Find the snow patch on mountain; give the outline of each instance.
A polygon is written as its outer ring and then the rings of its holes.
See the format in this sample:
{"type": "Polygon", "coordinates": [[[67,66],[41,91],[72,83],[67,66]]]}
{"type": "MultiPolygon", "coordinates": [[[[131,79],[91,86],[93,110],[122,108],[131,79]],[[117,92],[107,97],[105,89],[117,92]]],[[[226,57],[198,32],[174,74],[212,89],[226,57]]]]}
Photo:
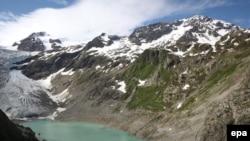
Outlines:
{"type": "Polygon", "coordinates": [[[185,90],[186,90],[191,86],[189,84],[185,84],[182,89],[185,90]]]}
{"type": "MultiPolygon", "coordinates": [[[[71,68],[69,71],[63,72],[65,71],[61,72],[61,75],[73,75],[75,73],[71,68]]],[[[63,68],[63,70],[64,70],[64,69],[63,68]]]]}
{"type": "Polygon", "coordinates": [[[33,80],[38,83],[42,86],[47,89],[51,89],[52,87],[51,81],[60,73],[65,69],[62,69],[58,71],[59,72],[54,73],[47,77],[43,79],[37,80],[33,80]]]}
{"type": "MultiPolygon", "coordinates": [[[[226,22],[198,15],[187,19],[185,19],[178,21],[182,24],[178,25],[173,24],[172,29],[168,34],[163,35],[157,39],[147,42],[145,39],[141,38],[140,40],[141,44],[136,44],[130,41],[129,37],[123,37],[118,40],[116,40],[110,45],[105,44],[105,46],[101,48],[99,47],[93,47],[87,51],[94,55],[99,55],[106,56],[115,60],[120,57],[124,57],[133,62],[137,58],[138,54],[141,54],[144,50],[152,48],[163,48],[169,51],[173,54],[181,57],[185,57],[191,51],[195,44],[208,44],[212,46],[214,52],[216,52],[215,46],[216,42],[220,40],[221,37],[227,34],[234,29],[237,28],[231,24],[226,22]],[[189,40],[190,47],[185,51],[178,50],[174,51],[170,48],[174,45],[177,49],[176,42],[181,42],[180,39],[184,37],[185,38],[192,38],[192,40],[189,40]]],[[[102,40],[106,42],[108,39],[108,35],[104,34],[106,36],[101,36],[102,40]]],[[[142,34],[143,30],[141,28],[139,31],[140,33],[135,33],[135,37],[139,37],[139,34],[142,34]]],[[[157,27],[151,31],[157,31],[161,27],[157,27]]],[[[205,51],[200,54],[207,54],[205,51]]],[[[145,31],[149,28],[145,27],[145,31]]],[[[170,24],[172,23],[168,23],[168,25],[170,24]]]]}
{"type": "Polygon", "coordinates": [[[239,43],[235,42],[234,45],[235,47],[239,46],[239,43]]]}
{"type": "Polygon", "coordinates": [[[55,120],[55,119],[58,115],[60,113],[68,109],[60,107],[58,107],[55,112],[52,112],[54,113],[50,115],[45,117],[40,117],[37,119],[46,119],[55,120]]]}
{"type": "Polygon", "coordinates": [[[176,108],[178,109],[182,107],[182,102],[178,104],[176,108]]]}
{"type": "Polygon", "coordinates": [[[140,80],[139,78],[139,82],[138,86],[144,86],[146,82],[146,80],[140,80]]]}
{"type": "Polygon", "coordinates": [[[60,93],[55,95],[51,95],[50,98],[54,101],[58,103],[60,102],[64,102],[72,96],[70,95],[68,89],[66,89],[60,93]]]}
{"type": "Polygon", "coordinates": [[[126,93],[126,83],[123,81],[121,81],[117,83],[120,87],[116,90],[118,90],[124,93],[126,93]]]}

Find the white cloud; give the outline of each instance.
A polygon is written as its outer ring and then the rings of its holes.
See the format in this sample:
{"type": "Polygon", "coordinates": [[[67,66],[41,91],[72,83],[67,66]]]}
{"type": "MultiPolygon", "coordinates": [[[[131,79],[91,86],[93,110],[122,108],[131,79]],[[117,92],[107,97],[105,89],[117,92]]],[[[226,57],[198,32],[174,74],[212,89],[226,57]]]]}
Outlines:
{"type": "Polygon", "coordinates": [[[136,27],[142,25],[144,22],[159,18],[168,16],[174,13],[182,13],[202,10],[208,8],[223,5],[226,0],[177,0],[128,0],[78,0],[75,4],[61,9],[43,8],[19,17],[14,21],[9,21],[4,23],[4,26],[0,27],[0,45],[10,45],[14,42],[23,38],[34,32],[45,31],[56,37],[67,37],[73,40],[88,40],[98,35],[103,32],[110,34],[127,35],[136,27]]]}
{"type": "Polygon", "coordinates": [[[61,5],[67,5],[68,3],[68,1],[66,0],[48,0],[49,2],[53,2],[58,4],[61,5]]]}
{"type": "Polygon", "coordinates": [[[9,11],[5,12],[0,12],[0,21],[6,21],[4,22],[9,21],[16,21],[16,17],[17,18],[14,14],[9,11]]]}

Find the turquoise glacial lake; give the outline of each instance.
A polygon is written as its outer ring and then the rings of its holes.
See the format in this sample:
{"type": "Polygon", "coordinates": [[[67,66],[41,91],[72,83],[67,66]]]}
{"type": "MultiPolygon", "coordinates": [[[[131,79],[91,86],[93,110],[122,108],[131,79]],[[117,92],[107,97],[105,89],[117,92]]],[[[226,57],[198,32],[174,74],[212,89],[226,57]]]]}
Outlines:
{"type": "Polygon", "coordinates": [[[44,139],[48,141],[144,141],[131,136],[127,133],[120,130],[109,128],[105,128],[104,126],[90,123],[82,122],[58,122],[47,120],[36,120],[38,121],[34,121],[22,123],[23,126],[28,127],[29,127],[35,132],[38,139],[44,139]],[[37,134],[40,133],[40,135],[37,134]]]}

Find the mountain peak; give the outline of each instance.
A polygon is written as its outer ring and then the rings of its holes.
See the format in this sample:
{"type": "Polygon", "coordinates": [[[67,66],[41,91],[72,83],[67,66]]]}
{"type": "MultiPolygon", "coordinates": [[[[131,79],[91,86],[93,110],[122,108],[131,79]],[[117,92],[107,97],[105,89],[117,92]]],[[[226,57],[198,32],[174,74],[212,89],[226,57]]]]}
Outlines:
{"type": "Polygon", "coordinates": [[[96,37],[92,40],[87,43],[85,49],[86,50],[88,50],[94,47],[99,48],[103,48],[104,46],[108,46],[112,44],[115,41],[120,39],[120,37],[116,35],[109,35],[105,33],[100,33],[102,34],[96,37]]]}
{"type": "Polygon", "coordinates": [[[164,38],[163,40],[167,42],[169,42],[163,45],[165,46],[171,46],[175,44],[178,40],[184,41],[191,43],[208,43],[214,45],[217,40],[222,36],[234,29],[238,29],[241,27],[238,27],[230,23],[225,22],[225,21],[214,19],[210,17],[201,15],[196,15],[189,18],[184,19],[173,22],[158,23],[152,24],[135,29],[133,33],[129,36],[130,41],[135,44],[140,45],[143,43],[147,43],[155,41],[159,39],[164,38]]]}
{"type": "Polygon", "coordinates": [[[62,42],[58,39],[52,39],[52,38],[48,33],[44,32],[33,32],[27,37],[21,40],[19,41],[21,42],[16,42],[12,45],[14,46],[18,46],[18,50],[27,51],[41,51],[50,50],[54,49],[55,50],[60,48],[62,42]]]}
{"type": "Polygon", "coordinates": [[[42,32],[33,32],[33,33],[28,36],[30,37],[39,37],[50,36],[50,35],[43,31],[44,32],[40,31],[42,32]]]}
{"type": "Polygon", "coordinates": [[[193,16],[187,19],[199,20],[202,20],[207,19],[212,20],[213,18],[203,15],[195,15],[193,16]]]}
{"type": "Polygon", "coordinates": [[[219,28],[226,29],[231,29],[236,28],[240,29],[240,27],[234,25],[234,24],[221,20],[209,17],[210,16],[199,15],[195,15],[189,18],[186,18],[182,20],[180,21],[182,21],[186,24],[190,25],[191,26],[197,26],[201,27],[205,25],[207,27],[210,29],[215,29],[219,28]]]}

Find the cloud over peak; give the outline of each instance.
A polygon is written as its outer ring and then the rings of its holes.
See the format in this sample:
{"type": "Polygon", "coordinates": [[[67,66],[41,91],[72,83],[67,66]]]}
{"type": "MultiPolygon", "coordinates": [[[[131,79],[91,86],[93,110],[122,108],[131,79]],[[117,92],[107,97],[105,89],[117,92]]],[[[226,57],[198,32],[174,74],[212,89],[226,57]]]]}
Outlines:
{"type": "Polygon", "coordinates": [[[48,0],[49,2],[53,2],[60,5],[67,5],[68,3],[68,1],[66,0],[48,0]]]}
{"type": "MultiPolygon", "coordinates": [[[[203,0],[153,0],[114,0],[77,0],[74,4],[64,8],[58,9],[46,8],[38,9],[25,15],[15,18],[17,20],[7,20],[0,22],[1,27],[0,28],[0,45],[10,45],[14,42],[19,40],[29,35],[30,33],[44,31],[55,37],[64,38],[68,38],[72,40],[88,40],[98,35],[103,32],[110,34],[127,35],[136,27],[141,25],[146,22],[154,19],[168,16],[174,13],[179,13],[190,12],[200,10],[207,8],[219,6],[224,4],[226,0],[203,0]]],[[[68,2],[65,0],[54,0],[52,1],[64,2],[68,2]]]]}
{"type": "Polygon", "coordinates": [[[4,11],[0,12],[0,21],[2,22],[15,21],[16,21],[16,17],[17,18],[14,14],[9,11],[4,11]]]}

